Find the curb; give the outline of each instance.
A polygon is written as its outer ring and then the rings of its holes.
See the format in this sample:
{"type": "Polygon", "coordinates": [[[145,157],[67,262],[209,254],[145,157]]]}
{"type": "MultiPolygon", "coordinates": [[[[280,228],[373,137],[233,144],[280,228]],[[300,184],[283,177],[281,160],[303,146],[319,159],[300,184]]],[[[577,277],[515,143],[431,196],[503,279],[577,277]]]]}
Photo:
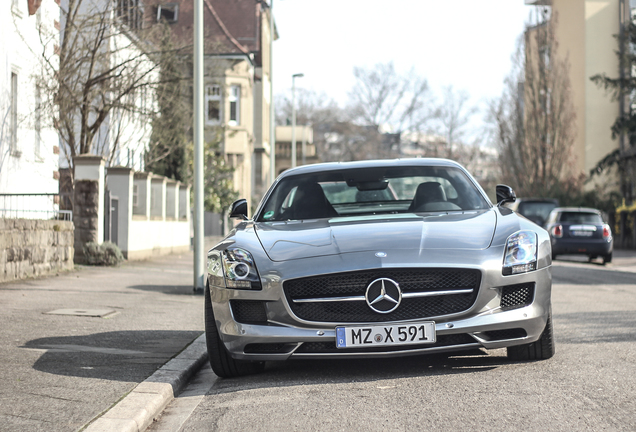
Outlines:
{"type": "Polygon", "coordinates": [[[182,352],[159,369],[147,379],[138,385],[127,395],[115,405],[96,419],[85,428],[85,432],[143,432],[185,386],[193,375],[201,368],[208,357],[204,333],[196,339],[182,352]]]}

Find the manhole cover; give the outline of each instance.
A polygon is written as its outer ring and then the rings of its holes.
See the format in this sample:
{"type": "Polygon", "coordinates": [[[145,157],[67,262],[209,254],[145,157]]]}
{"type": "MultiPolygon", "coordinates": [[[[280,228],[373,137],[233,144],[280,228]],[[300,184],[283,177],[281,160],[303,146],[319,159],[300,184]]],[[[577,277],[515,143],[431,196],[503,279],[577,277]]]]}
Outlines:
{"type": "Polygon", "coordinates": [[[45,314],[56,315],[84,316],[87,317],[105,317],[116,312],[112,309],[60,309],[49,312],[45,312],[45,314]]]}

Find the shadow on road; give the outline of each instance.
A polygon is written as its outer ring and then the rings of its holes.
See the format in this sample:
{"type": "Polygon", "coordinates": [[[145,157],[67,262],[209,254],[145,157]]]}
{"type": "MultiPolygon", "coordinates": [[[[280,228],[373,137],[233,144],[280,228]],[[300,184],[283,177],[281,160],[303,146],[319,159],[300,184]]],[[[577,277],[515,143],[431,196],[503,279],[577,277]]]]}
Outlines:
{"type": "Polygon", "coordinates": [[[84,377],[118,381],[141,382],[154,372],[176,354],[182,350],[202,333],[197,331],[116,331],[79,336],[55,337],[39,338],[28,342],[20,348],[43,351],[41,357],[34,363],[33,368],[39,371],[57,375],[84,377]]]}
{"type": "Polygon", "coordinates": [[[559,284],[586,285],[636,285],[636,273],[623,272],[610,270],[592,263],[586,268],[579,266],[573,271],[572,267],[553,265],[551,269],[554,283],[559,284]]]}
{"type": "Polygon", "coordinates": [[[554,315],[555,323],[555,332],[557,343],[576,344],[608,343],[617,342],[636,342],[636,311],[600,311],[580,312],[554,315]]]}
{"type": "Polygon", "coordinates": [[[302,360],[281,362],[267,362],[264,373],[238,378],[217,380],[208,394],[219,394],[251,389],[276,387],[301,386],[329,383],[331,384],[374,381],[404,378],[416,376],[431,376],[457,374],[477,374],[495,369],[499,366],[512,363],[505,356],[505,351],[495,351],[497,355],[487,354],[479,349],[468,352],[443,355],[412,356],[395,359],[302,360]]]}
{"type": "Polygon", "coordinates": [[[175,295],[196,295],[193,289],[193,285],[132,285],[127,287],[128,288],[151,292],[158,292],[166,294],[175,295]]]}

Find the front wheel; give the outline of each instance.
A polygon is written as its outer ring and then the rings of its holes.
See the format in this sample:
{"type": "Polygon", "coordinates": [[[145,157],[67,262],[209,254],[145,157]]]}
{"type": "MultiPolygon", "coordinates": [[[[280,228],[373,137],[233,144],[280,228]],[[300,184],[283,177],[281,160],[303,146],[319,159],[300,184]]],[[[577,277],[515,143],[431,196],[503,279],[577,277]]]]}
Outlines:
{"type": "Polygon", "coordinates": [[[507,349],[507,357],[512,360],[518,361],[529,360],[543,360],[551,358],[555,352],[555,345],[553,335],[553,329],[551,311],[546,324],[546,326],[539,339],[533,343],[509,347],[507,349]]]}
{"type": "Polygon", "coordinates": [[[217,328],[211,302],[210,288],[206,285],[205,294],[205,319],[206,341],[210,364],[212,369],[217,376],[224,378],[229,378],[242,376],[261,372],[264,368],[264,362],[252,362],[233,359],[221,340],[217,328]]]}

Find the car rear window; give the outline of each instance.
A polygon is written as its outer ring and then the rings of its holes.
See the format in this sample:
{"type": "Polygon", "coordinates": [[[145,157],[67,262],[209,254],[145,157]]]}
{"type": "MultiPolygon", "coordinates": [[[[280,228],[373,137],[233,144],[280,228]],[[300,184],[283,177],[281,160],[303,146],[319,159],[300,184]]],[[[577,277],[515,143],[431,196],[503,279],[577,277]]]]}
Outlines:
{"type": "Polygon", "coordinates": [[[534,217],[538,217],[545,221],[552,210],[557,207],[556,203],[550,202],[531,202],[521,202],[518,209],[519,213],[528,218],[534,217]]]}
{"type": "Polygon", "coordinates": [[[596,213],[586,212],[562,212],[559,219],[560,222],[583,224],[587,223],[588,224],[600,225],[604,223],[600,215],[596,213]]]}

